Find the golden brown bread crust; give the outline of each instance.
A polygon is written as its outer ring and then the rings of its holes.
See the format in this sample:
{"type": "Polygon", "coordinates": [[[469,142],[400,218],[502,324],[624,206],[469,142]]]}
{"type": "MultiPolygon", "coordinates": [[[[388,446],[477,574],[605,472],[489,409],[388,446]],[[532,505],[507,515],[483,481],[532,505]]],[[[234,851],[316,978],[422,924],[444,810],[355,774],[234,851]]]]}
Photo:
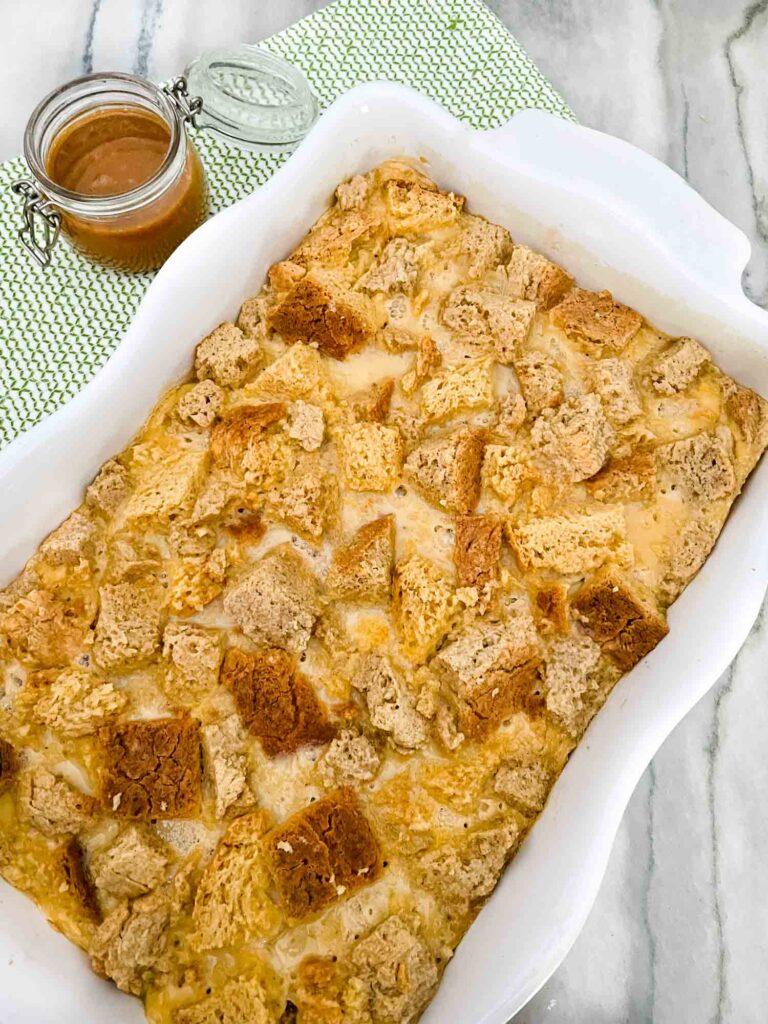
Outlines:
{"type": "Polygon", "coordinates": [[[102,732],[105,764],[102,786],[102,800],[105,808],[117,817],[135,820],[166,819],[195,817],[199,812],[202,786],[198,724],[190,718],[124,721],[106,729],[102,732]]]}
{"type": "Polygon", "coordinates": [[[665,620],[648,598],[640,594],[638,589],[611,566],[605,566],[582,586],[573,600],[572,606],[579,617],[585,632],[608,652],[624,671],[628,671],[660,642],[669,631],[665,620]]]}
{"type": "Polygon", "coordinates": [[[0,795],[9,789],[15,780],[19,766],[17,754],[12,744],[0,737],[0,795]]]}
{"type": "Polygon", "coordinates": [[[353,600],[387,603],[391,593],[391,584],[394,561],[395,516],[391,514],[361,526],[348,543],[334,550],[326,583],[330,597],[342,600],[353,600]]]}
{"type": "Polygon", "coordinates": [[[485,429],[461,428],[457,431],[428,440],[411,452],[404,463],[404,474],[419,490],[427,500],[449,511],[465,514],[474,510],[480,497],[480,470],[488,434],[485,429]]]}
{"type": "Polygon", "coordinates": [[[266,754],[272,756],[293,752],[304,746],[316,746],[329,742],[337,731],[329,720],[325,708],[316,695],[309,680],[298,671],[295,658],[287,652],[276,648],[249,652],[231,648],[226,653],[221,672],[221,681],[233,694],[241,718],[252,734],[258,738],[266,754]]]}
{"type": "Polygon", "coordinates": [[[322,351],[338,359],[342,359],[361,348],[373,335],[375,327],[371,312],[362,297],[339,287],[332,279],[311,273],[300,279],[291,292],[269,313],[269,325],[287,341],[302,341],[316,346],[322,351]]]}
{"type": "Polygon", "coordinates": [[[454,562],[456,567],[458,584],[462,586],[482,588],[488,584],[496,582],[498,578],[498,566],[501,550],[503,525],[501,519],[495,516],[479,515],[459,515],[455,523],[454,562]]]}
{"type": "Polygon", "coordinates": [[[210,448],[214,463],[221,468],[237,470],[251,446],[257,443],[265,430],[285,417],[287,413],[287,406],[283,403],[264,403],[257,405],[242,405],[237,407],[224,419],[213,427],[211,434],[210,448]]]}
{"type": "Polygon", "coordinates": [[[550,316],[553,324],[561,328],[570,336],[585,342],[603,346],[613,352],[620,352],[637,332],[642,324],[642,315],[614,300],[609,291],[591,292],[575,287],[551,311],[550,316]]]}
{"type": "Polygon", "coordinates": [[[569,630],[568,597],[568,589],[565,584],[558,582],[547,583],[534,588],[532,599],[532,611],[540,631],[545,633],[551,631],[561,635],[567,634],[569,630]]]}
{"type": "Polygon", "coordinates": [[[343,787],[293,815],[264,837],[263,846],[273,878],[286,911],[292,918],[302,918],[318,912],[344,895],[376,880],[382,869],[379,845],[354,791],[343,787]]]}
{"type": "Polygon", "coordinates": [[[85,864],[85,853],[80,841],[75,837],[71,837],[58,851],[60,865],[68,893],[73,897],[82,908],[86,915],[96,921],[101,920],[101,912],[95,888],[85,864]]]}

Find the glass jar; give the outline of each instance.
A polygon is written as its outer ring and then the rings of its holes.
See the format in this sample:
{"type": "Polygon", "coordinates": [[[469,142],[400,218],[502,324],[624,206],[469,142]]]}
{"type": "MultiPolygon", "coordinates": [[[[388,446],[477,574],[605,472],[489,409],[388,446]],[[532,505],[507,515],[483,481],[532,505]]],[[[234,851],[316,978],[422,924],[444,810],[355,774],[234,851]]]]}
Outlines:
{"type": "Polygon", "coordinates": [[[179,82],[164,90],[137,76],[119,73],[89,75],[75,80],[50,93],[32,113],[24,136],[24,155],[33,180],[16,183],[14,189],[25,198],[23,243],[42,266],[48,262],[60,230],[88,259],[117,268],[136,271],[156,269],[208,215],[208,192],[202,162],[184,127],[200,109],[184,103],[184,91],[179,82]],[[118,168],[129,188],[111,192],[109,174],[104,172],[108,146],[120,143],[114,137],[117,119],[121,120],[121,131],[132,136],[133,150],[111,151],[113,170],[118,168]],[[135,182],[126,166],[131,159],[136,164],[135,182]]]}
{"type": "Polygon", "coordinates": [[[119,73],[92,74],[68,83],[46,97],[33,112],[25,132],[24,153],[31,177],[12,186],[23,202],[22,243],[41,266],[48,265],[60,231],[86,258],[124,270],[155,270],[207,215],[208,195],[203,165],[185,126],[204,129],[235,146],[271,152],[294,149],[317,119],[319,107],[303,74],[285,60],[255,46],[246,45],[208,52],[191,63],[184,75],[162,89],[140,77],[119,73]],[[146,146],[140,155],[131,150],[127,136],[121,140],[129,150],[117,148],[105,155],[106,124],[118,118],[140,124],[146,146]],[[126,151],[136,173],[124,165],[126,151]],[[119,178],[126,187],[109,189],[119,178]],[[195,98],[188,97],[187,76],[195,98]]]}

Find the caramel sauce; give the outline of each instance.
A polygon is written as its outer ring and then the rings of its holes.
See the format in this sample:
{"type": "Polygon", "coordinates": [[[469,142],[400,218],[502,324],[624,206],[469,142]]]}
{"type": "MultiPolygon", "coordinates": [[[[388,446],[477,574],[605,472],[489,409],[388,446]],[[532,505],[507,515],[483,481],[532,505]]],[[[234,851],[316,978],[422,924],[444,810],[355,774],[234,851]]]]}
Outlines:
{"type": "MultiPolygon", "coordinates": [[[[104,198],[122,196],[148,183],[163,168],[171,140],[171,129],[159,116],[139,106],[107,106],[77,118],[63,128],[53,140],[46,161],[47,174],[57,184],[80,196],[104,198]]],[[[157,198],[129,211],[110,215],[91,216],[62,212],[62,229],[73,244],[89,258],[121,269],[148,270],[158,268],[176,247],[204,220],[207,213],[208,197],[203,167],[193,144],[186,138],[186,157],[182,171],[157,198]]]]}

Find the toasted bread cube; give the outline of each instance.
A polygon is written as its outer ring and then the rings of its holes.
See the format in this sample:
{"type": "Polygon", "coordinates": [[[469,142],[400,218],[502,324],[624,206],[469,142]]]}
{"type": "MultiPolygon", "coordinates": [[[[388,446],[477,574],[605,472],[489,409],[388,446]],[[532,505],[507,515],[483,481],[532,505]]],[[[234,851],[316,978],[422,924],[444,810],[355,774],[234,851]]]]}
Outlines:
{"type": "Polygon", "coordinates": [[[403,453],[402,439],[397,428],[375,423],[359,423],[350,425],[344,434],[341,445],[342,468],[346,484],[350,489],[358,491],[389,491],[396,485],[402,469],[403,453]]]}
{"type": "Polygon", "coordinates": [[[337,600],[371,601],[378,603],[388,603],[391,593],[391,585],[394,560],[395,520],[394,515],[386,515],[359,528],[350,541],[334,551],[326,583],[329,595],[337,600]]]}
{"type": "Polygon", "coordinates": [[[87,505],[107,515],[113,515],[128,496],[131,488],[130,477],[127,469],[115,459],[111,459],[104,464],[99,472],[86,490],[85,499],[87,505]]]}
{"type": "Polygon", "coordinates": [[[291,420],[288,432],[289,437],[296,439],[304,450],[310,452],[318,450],[323,442],[325,427],[324,417],[322,409],[315,405],[300,400],[295,402],[291,410],[291,420]]]}
{"type": "Polygon", "coordinates": [[[23,661],[30,661],[43,668],[63,666],[74,660],[84,643],[86,631],[94,615],[82,600],[62,598],[41,589],[32,589],[13,604],[5,614],[0,614],[0,632],[14,655],[23,661]]]}
{"type": "Polygon", "coordinates": [[[393,914],[376,927],[372,932],[353,947],[351,958],[357,974],[370,992],[370,1002],[375,1020],[407,1023],[416,1021],[434,994],[439,978],[435,959],[426,944],[410,930],[403,919],[393,914]]]}
{"type": "Polygon", "coordinates": [[[612,565],[604,567],[581,587],[571,604],[581,622],[584,631],[608,653],[623,670],[627,671],[650,652],[668,632],[667,622],[650,597],[643,594],[638,586],[632,583],[612,565]]]}
{"type": "Polygon", "coordinates": [[[0,796],[12,786],[16,779],[19,765],[19,760],[15,749],[11,743],[0,737],[0,796]]]}
{"type": "Polygon", "coordinates": [[[415,662],[423,662],[430,656],[448,631],[456,606],[456,600],[451,586],[437,565],[420,555],[414,555],[396,565],[394,575],[392,612],[395,628],[405,655],[415,662]]]}
{"type": "Polygon", "coordinates": [[[559,302],[573,286],[574,280],[570,274],[558,265],[539,254],[522,245],[515,246],[507,266],[507,276],[511,293],[518,298],[534,302],[542,310],[548,310],[559,302]]]}
{"type": "Polygon", "coordinates": [[[271,551],[255,565],[248,575],[225,595],[223,607],[249,639],[257,643],[281,647],[299,655],[305,650],[320,608],[316,580],[304,561],[289,545],[281,545],[271,551]]]}
{"type": "Polygon", "coordinates": [[[84,850],[79,840],[73,836],[56,851],[56,858],[64,880],[59,892],[65,891],[73,900],[84,915],[94,921],[100,921],[101,913],[95,888],[89,872],[86,867],[84,850]]]}
{"type": "Polygon", "coordinates": [[[359,281],[357,287],[366,292],[390,294],[394,293],[413,294],[419,271],[418,249],[404,238],[393,238],[386,245],[383,251],[372,266],[359,281]]]}
{"type": "Polygon", "coordinates": [[[127,501],[124,512],[127,521],[138,519],[156,519],[164,521],[183,510],[191,508],[208,467],[208,453],[203,450],[181,449],[170,459],[166,458],[158,462],[152,461],[151,452],[139,452],[137,459],[136,488],[127,501]]]}
{"type": "Polygon", "coordinates": [[[415,359],[410,369],[404,373],[400,381],[400,388],[405,396],[411,396],[430,376],[441,364],[442,356],[434,341],[429,336],[425,336],[420,339],[415,359]]]}
{"type": "Polygon", "coordinates": [[[482,358],[474,360],[468,360],[447,369],[432,378],[422,386],[421,399],[421,411],[425,419],[431,422],[438,422],[449,418],[460,412],[485,409],[489,409],[494,405],[493,360],[482,358]]]}
{"type": "Polygon", "coordinates": [[[102,586],[99,591],[100,610],[96,625],[93,653],[95,662],[103,669],[123,669],[144,663],[160,650],[161,633],[165,616],[166,591],[157,579],[150,577],[144,579],[102,586]]]}
{"type": "Polygon", "coordinates": [[[448,687],[456,704],[460,729],[468,738],[482,738],[517,711],[537,709],[542,703],[538,680],[538,670],[541,663],[541,651],[536,631],[529,616],[522,615],[503,624],[490,624],[470,628],[441,650],[429,666],[448,687]]]}
{"type": "Polygon", "coordinates": [[[199,814],[202,783],[200,745],[197,721],[186,718],[151,719],[133,720],[115,724],[103,731],[105,767],[102,788],[102,797],[105,808],[117,817],[137,820],[191,818],[199,814]]]}
{"type": "Polygon", "coordinates": [[[455,913],[466,915],[492,892],[521,837],[517,822],[508,821],[502,824],[469,832],[456,841],[445,842],[419,859],[421,883],[438,898],[442,906],[448,906],[455,913]]]}
{"type": "MultiPolygon", "coordinates": [[[[207,987],[201,1001],[176,1010],[173,1017],[174,1024],[233,1024],[246,1020],[255,1024],[268,1024],[275,1016],[276,1006],[266,993],[263,981],[257,977],[242,976],[228,979],[217,985],[207,987]]],[[[290,1022],[291,1018],[287,1015],[284,1020],[290,1022]]]]}
{"type": "Polygon", "coordinates": [[[667,396],[671,396],[684,390],[694,382],[705,364],[711,360],[709,352],[698,342],[691,338],[679,338],[655,360],[651,370],[651,384],[658,393],[667,396]]]}
{"type": "Polygon", "coordinates": [[[540,586],[534,589],[531,598],[532,611],[539,631],[543,633],[552,633],[565,634],[569,633],[568,599],[568,588],[564,583],[552,582],[540,586]]]}
{"type": "Polygon", "coordinates": [[[615,301],[609,291],[593,292],[574,287],[550,313],[552,323],[563,330],[569,337],[586,344],[602,346],[615,353],[621,352],[642,326],[643,319],[640,314],[628,307],[615,301]]]}
{"type": "Polygon", "coordinates": [[[70,515],[61,525],[47,536],[38,549],[38,555],[50,565],[75,567],[85,563],[92,562],[99,552],[99,548],[103,551],[102,530],[90,513],[77,510],[70,515]]]}
{"type": "Polygon", "coordinates": [[[164,955],[174,906],[166,891],[158,890],[140,898],[129,904],[122,900],[105,919],[95,933],[90,944],[91,966],[99,976],[111,978],[121,990],[138,996],[142,994],[164,955]]]}
{"type": "Polygon", "coordinates": [[[241,306],[236,321],[236,325],[246,336],[256,338],[264,338],[265,332],[264,318],[266,302],[265,296],[260,293],[245,300],[241,306]]]}
{"type": "Polygon", "coordinates": [[[178,414],[182,421],[186,423],[206,428],[211,426],[220,415],[224,406],[225,398],[225,391],[211,380],[205,379],[193,386],[183,394],[179,400],[177,407],[178,414]]]}
{"type": "Polygon", "coordinates": [[[541,762],[528,763],[513,759],[503,764],[497,771],[494,778],[494,791],[508,803],[527,816],[538,814],[543,807],[553,780],[551,774],[541,762]]]}
{"type": "MultiPolygon", "coordinates": [[[[262,852],[261,842],[268,827],[268,817],[262,810],[237,816],[222,837],[211,860],[206,865],[195,895],[192,917],[192,930],[189,940],[191,948],[198,952],[238,946],[259,939],[269,939],[276,934],[282,924],[282,916],[269,894],[270,881],[265,857],[262,852]]],[[[268,1017],[254,1016],[262,1004],[249,1002],[239,1007],[243,1012],[236,1017],[189,1016],[187,1020],[207,1024],[234,1024],[238,1021],[268,1021],[268,1017]]]]}
{"type": "Polygon", "coordinates": [[[192,706],[198,702],[217,685],[222,657],[222,637],[218,631],[190,623],[170,622],[163,633],[162,653],[166,663],[166,691],[173,705],[192,706]]]}
{"type": "Polygon", "coordinates": [[[91,874],[98,889],[112,896],[131,899],[145,894],[154,889],[164,880],[169,861],[158,840],[137,826],[131,825],[120,834],[111,845],[97,853],[91,861],[91,874]]]}
{"type": "Polygon", "coordinates": [[[310,541],[318,541],[332,521],[338,508],[338,486],[321,453],[311,453],[301,452],[296,459],[291,472],[273,486],[267,495],[267,512],[270,517],[282,522],[299,535],[310,541]]]}
{"type": "Polygon", "coordinates": [[[656,491],[656,460],[652,449],[638,448],[626,457],[611,460],[597,475],[586,483],[591,494],[601,502],[652,501],[656,491]]]}
{"type": "Polygon", "coordinates": [[[72,668],[64,671],[44,690],[33,710],[33,718],[55,732],[68,737],[79,737],[91,734],[125,709],[129,702],[128,695],[84,669],[72,668]]]}
{"type": "Polygon", "coordinates": [[[498,580],[498,565],[501,552],[502,534],[502,522],[498,517],[486,515],[461,515],[456,517],[453,559],[457,572],[457,579],[460,586],[481,588],[498,580]]]}
{"type": "Polygon", "coordinates": [[[303,398],[310,398],[316,401],[319,394],[323,393],[327,383],[327,376],[322,358],[316,348],[297,342],[264,369],[249,386],[248,391],[256,395],[293,401],[303,398]]]}
{"type": "Polygon", "coordinates": [[[532,483],[536,478],[536,472],[525,449],[516,444],[505,445],[491,444],[485,448],[482,466],[482,485],[494,491],[499,498],[510,506],[514,504],[523,493],[527,485],[532,483]]]}
{"type": "Polygon", "coordinates": [[[546,708],[552,718],[572,736],[576,737],[581,734],[598,708],[604,695],[604,686],[600,674],[600,646],[587,636],[558,637],[550,642],[546,650],[544,676],[546,687],[546,708]]]}
{"type": "Polygon", "coordinates": [[[468,337],[476,341],[484,341],[493,351],[498,361],[507,365],[511,364],[528,337],[536,309],[535,304],[474,285],[461,285],[451,292],[442,313],[442,322],[461,337],[468,337]]]}
{"type": "Polygon", "coordinates": [[[623,506],[618,505],[607,505],[587,511],[568,511],[552,515],[506,523],[506,530],[510,543],[523,570],[551,570],[560,574],[577,576],[595,569],[610,559],[624,560],[629,552],[623,506]]]}
{"type": "Polygon", "coordinates": [[[736,476],[731,453],[725,439],[719,434],[702,433],[681,440],[659,446],[656,450],[657,465],[663,482],[667,482],[672,491],[677,491],[687,500],[704,505],[732,495],[736,489],[736,476]]]}
{"type": "Polygon", "coordinates": [[[376,326],[373,310],[368,300],[358,293],[350,291],[331,275],[312,270],[299,281],[283,300],[272,309],[269,315],[269,326],[288,342],[301,341],[314,346],[337,359],[343,359],[349,354],[360,349],[375,333],[376,326]]]}
{"type": "Polygon", "coordinates": [[[227,554],[225,548],[217,548],[208,554],[181,559],[172,571],[172,583],[169,593],[169,609],[171,613],[183,617],[189,616],[201,610],[219,596],[224,588],[227,568],[227,554]]]}
{"type": "Polygon", "coordinates": [[[544,411],[534,423],[531,434],[533,443],[545,457],[562,460],[567,464],[573,483],[585,480],[597,473],[605,463],[615,439],[615,435],[603,411],[599,398],[593,394],[569,398],[556,409],[544,411]]]}
{"type": "Polygon", "coordinates": [[[219,468],[241,471],[249,465],[253,448],[260,443],[268,428],[278,423],[287,416],[287,406],[279,401],[252,405],[248,404],[238,405],[220,422],[216,424],[211,432],[210,448],[214,463],[219,468]]]}
{"type": "Polygon", "coordinates": [[[633,379],[631,364],[619,358],[606,358],[594,362],[590,368],[591,383],[602,402],[604,410],[609,420],[620,425],[628,423],[643,413],[642,406],[633,379]]]}
{"type": "Polygon", "coordinates": [[[388,180],[385,185],[385,193],[388,206],[395,230],[400,233],[420,233],[451,225],[456,222],[464,204],[464,197],[448,192],[441,191],[428,179],[415,180],[404,177],[388,180]]]}
{"type": "Polygon", "coordinates": [[[393,743],[398,750],[409,751],[422,747],[427,742],[429,722],[416,710],[416,700],[385,655],[370,653],[363,659],[352,681],[354,687],[364,694],[371,723],[375,728],[391,736],[393,743]]]}
{"type": "Polygon", "coordinates": [[[355,421],[382,423],[386,420],[390,411],[392,397],[394,390],[394,380],[390,378],[384,378],[375,382],[369,387],[351,395],[345,401],[355,421]]]}
{"type": "Polygon", "coordinates": [[[335,728],[329,721],[325,707],[317,696],[309,680],[299,672],[294,656],[278,648],[262,649],[252,652],[231,648],[226,653],[221,672],[221,681],[233,694],[239,714],[250,733],[258,738],[266,754],[271,757],[292,752],[306,746],[316,746],[330,741],[335,734],[335,728]]]}
{"type": "Polygon", "coordinates": [[[324,782],[328,787],[351,786],[358,786],[362,783],[370,781],[377,775],[381,763],[381,759],[374,745],[368,737],[352,730],[343,730],[330,744],[319,762],[319,769],[324,782]]]}
{"type": "Polygon", "coordinates": [[[284,292],[292,287],[298,279],[297,269],[326,274],[329,270],[338,271],[340,278],[356,277],[366,264],[366,255],[374,248],[383,232],[382,222],[368,209],[345,211],[339,205],[328,209],[314,225],[292,253],[289,260],[274,265],[269,272],[269,282],[274,292],[284,292]],[[363,260],[357,259],[362,254],[363,260]]]}
{"type": "Polygon", "coordinates": [[[237,715],[232,714],[223,719],[201,727],[201,737],[205,769],[213,791],[216,818],[222,818],[230,807],[241,799],[247,791],[247,782],[248,760],[244,734],[237,715]]]}
{"type": "Polygon", "coordinates": [[[484,218],[467,214],[462,218],[461,231],[458,242],[458,251],[469,260],[468,274],[472,278],[478,278],[507,261],[511,256],[513,249],[511,236],[505,227],[488,222],[484,218]]]}
{"type": "Polygon", "coordinates": [[[208,379],[225,388],[240,388],[255,372],[260,366],[263,360],[263,354],[258,339],[251,335],[246,335],[232,323],[224,322],[217,327],[198,344],[195,356],[195,371],[198,381],[208,379]]]}
{"type": "Polygon", "coordinates": [[[286,912],[291,918],[300,919],[320,911],[344,895],[376,880],[383,868],[378,843],[355,793],[350,789],[339,789],[297,812],[268,833],[261,842],[275,884],[286,912]]]}
{"type": "Polygon", "coordinates": [[[698,572],[708,557],[719,535],[721,524],[719,517],[715,516],[710,518],[704,514],[688,522],[668,540],[665,554],[666,568],[659,586],[659,593],[668,604],[674,601],[698,572]]]}
{"type": "Polygon", "coordinates": [[[339,206],[344,210],[360,209],[364,206],[370,194],[370,184],[368,178],[363,175],[355,175],[347,181],[340,184],[336,190],[336,196],[339,206]]]}
{"type": "Polygon", "coordinates": [[[525,421],[527,414],[527,407],[522,394],[510,391],[500,400],[498,421],[495,427],[496,433],[508,438],[513,437],[525,421]]]}
{"type": "Polygon", "coordinates": [[[562,375],[552,360],[539,352],[528,352],[515,359],[514,366],[520,385],[528,413],[532,416],[538,415],[543,409],[557,407],[563,400],[564,396],[562,375]]]}
{"type": "Polygon", "coordinates": [[[725,399],[725,409],[742,440],[760,452],[768,445],[768,401],[750,389],[739,385],[727,378],[721,384],[725,399]]]}
{"type": "Polygon", "coordinates": [[[96,803],[93,798],[76,789],[68,781],[39,766],[20,774],[18,784],[18,798],[21,817],[47,836],[74,834],[93,820],[96,812],[96,803]]]}
{"type": "Polygon", "coordinates": [[[472,511],[477,504],[480,494],[480,469],[487,437],[486,430],[466,427],[426,441],[411,452],[405,461],[404,474],[426,500],[448,511],[464,514],[472,511]]]}

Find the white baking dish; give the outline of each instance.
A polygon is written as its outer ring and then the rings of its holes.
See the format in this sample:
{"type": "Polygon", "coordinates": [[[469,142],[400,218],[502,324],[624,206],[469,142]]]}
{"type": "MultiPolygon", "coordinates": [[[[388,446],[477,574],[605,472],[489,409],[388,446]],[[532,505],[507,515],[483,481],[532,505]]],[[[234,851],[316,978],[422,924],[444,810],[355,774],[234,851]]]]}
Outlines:
{"type": "MultiPolygon", "coordinates": [[[[745,299],[739,280],[749,255],[748,240],[664,166],[628,144],[536,111],[523,112],[493,132],[474,132],[419,94],[393,85],[375,84],[356,88],[335,103],[285,166],[258,192],[216,216],[186,241],[158,274],[117,352],[89,385],[65,407],[0,453],[0,584],[17,572],[45,534],[75,506],[101,462],[127,444],[164,388],[188,371],[194,343],[260,288],[266,268],[300,240],[341,179],[393,156],[423,157],[438,183],[467,195],[471,209],[507,226],[515,237],[563,263],[588,287],[606,287],[665,331],[699,337],[729,374],[768,395],[768,315],[745,299]]],[[[671,635],[617,687],[562,774],[543,815],[452,961],[424,1024],[502,1024],[531,997],[555,969],[575,939],[595,898],[620,818],[640,774],[673,727],[715,681],[735,655],[757,614],[768,580],[768,462],[753,474],[705,568],[670,612],[671,635]]],[[[81,954],[53,932],[25,899],[3,884],[0,888],[0,1014],[3,1024],[71,1024],[109,1019],[114,1024],[142,1020],[140,1006],[91,974],[81,954]]]]}

